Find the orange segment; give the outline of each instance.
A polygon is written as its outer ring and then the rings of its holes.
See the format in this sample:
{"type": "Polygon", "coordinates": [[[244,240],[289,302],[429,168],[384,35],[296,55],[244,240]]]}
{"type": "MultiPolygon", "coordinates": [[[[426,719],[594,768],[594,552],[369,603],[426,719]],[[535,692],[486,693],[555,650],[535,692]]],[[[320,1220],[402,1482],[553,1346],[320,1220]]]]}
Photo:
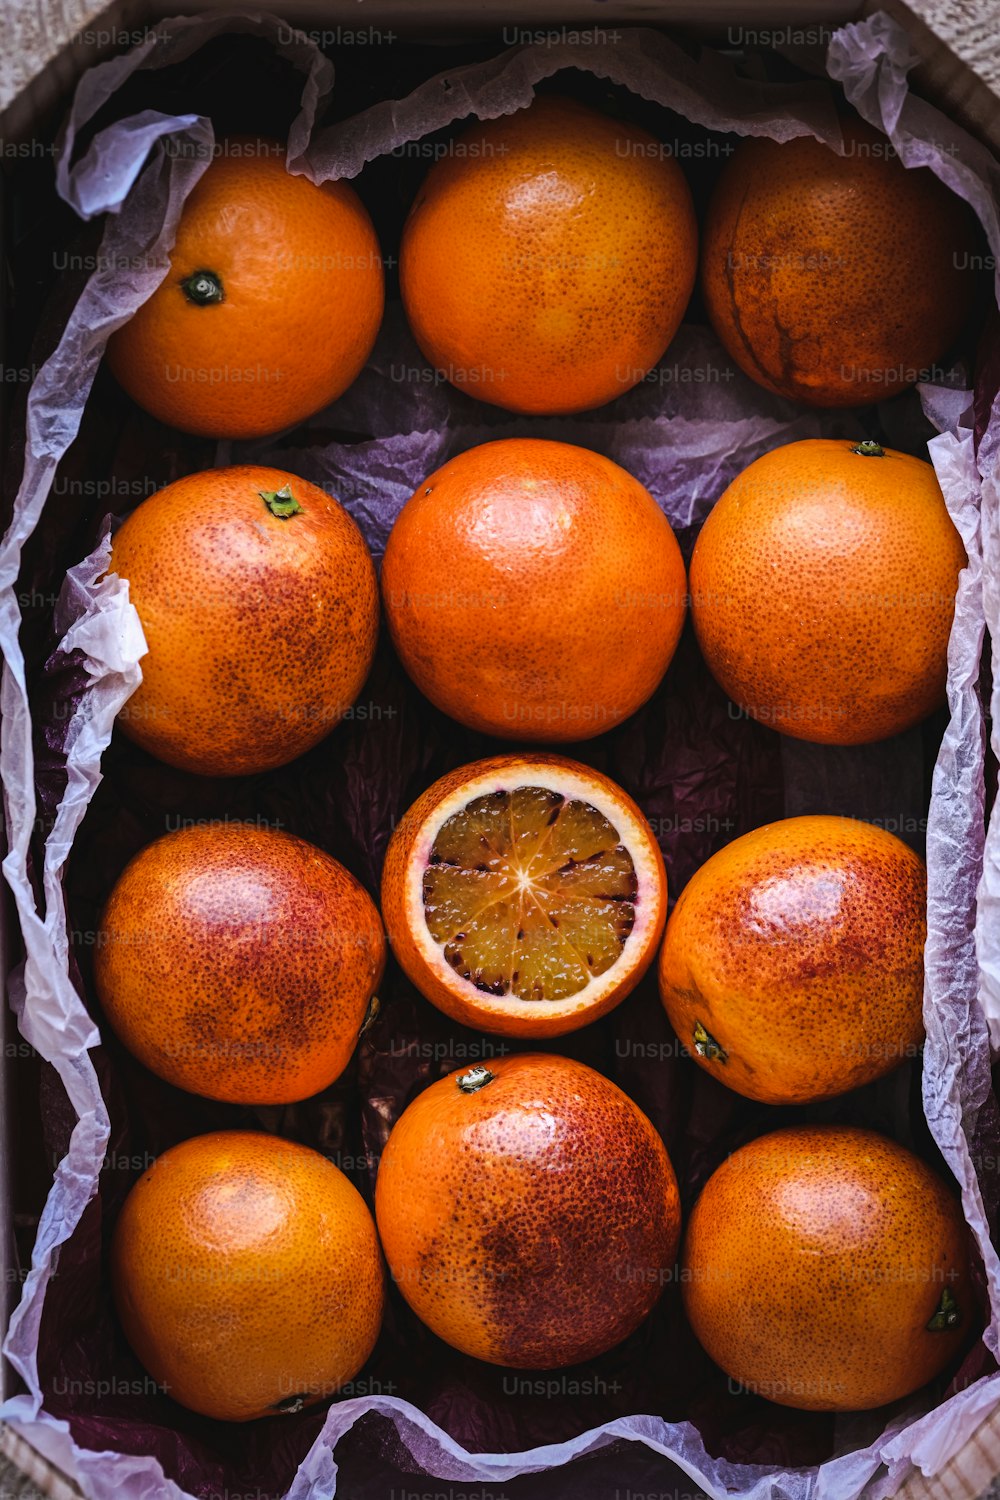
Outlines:
{"type": "Polygon", "coordinates": [[[633,906],[638,887],[634,866],[627,850],[619,844],[613,848],[595,852],[581,860],[570,856],[565,863],[544,877],[547,888],[563,897],[594,898],[601,900],[624,902],[633,906]]]}
{"type": "Polygon", "coordinates": [[[516,946],[516,967],[512,974],[512,991],[519,999],[531,1002],[563,999],[582,990],[590,978],[580,956],[565,937],[556,930],[549,915],[533,899],[522,902],[516,946]]]}
{"type": "Polygon", "coordinates": [[[487,917],[475,924],[470,924],[470,930],[457,933],[444,948],[445,958],[454,970],[478,989],[490,994],[503,995],[510,990],[519,915],[517,901],[511,900],[489,908],[487,917]]]}
{"type": "Polygon", "coordinates": [[[509,809],[506,803],[492,795],[477,799],[466,809],[462,818],[449,820],[441,829],[436,839],[434,852],[440,862],[469,868],[481,868],[498,869],[502,866],[500,852],[509,838],[509,809]]]}
{"type": "Polygon", "coordinates": [[[586,966],[588,975],[602,975],[620,956],[634,921],[634,908],[627,902],[589,900],[578,897],[570,897],[560,902],[557,897],[547,902],[547,916],[567,944],[571,946],[586,966]]]}
{"type": "Polygon", "coordinates": [[[551,844],[553,826],[561,818],[565,803],[560,793],[548,789],[535,787],[518,787],[509,796],[510,818],[510,836],[515,857],[522,869],[533,865],[536,859],[546,857],[551,844]]]}
{"type": "Polygon", "coordinates": [[[486,908],[490,909],[514,893],[509,879],[502,871],[477,869],[434,863],[425,872],[423,887],[428,926],[437,940],[443,944],[457,936],[478,920],[486,908]]]}
{"type": "Polygon", "coordinates": [[[552,832],[549,847],[554,856],[561,856],[563,860],[585,861],[618,845],[618,837],[615,830],[604,820],[598,821],[593,818],[594,809],[579,800],[568,802],[562,807],[558,821],[552,832]]]}

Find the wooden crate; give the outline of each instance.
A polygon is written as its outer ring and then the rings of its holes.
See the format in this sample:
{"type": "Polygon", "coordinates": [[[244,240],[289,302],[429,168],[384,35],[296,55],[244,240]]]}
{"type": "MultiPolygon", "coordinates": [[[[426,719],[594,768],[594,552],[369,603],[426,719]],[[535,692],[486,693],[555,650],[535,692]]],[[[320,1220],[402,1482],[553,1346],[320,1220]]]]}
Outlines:
{"type": "MultiPolygon", "coordinates": [[[[996,38],[1000,15],[998,0],[741,0],[606,0],[598,12],[580,0],[426,0],[417,8],[412,0],[367,0],[363,21],[411,34],[433,35],[495,31],[503,27],[650,25],[682,29],[709,42],[723,40],[728,26],[746,22],[756,27],[837,26],[883,10],[905,27],[920,60],[912,76],[915,87],[1000,155],[1000,51],[996,38]]],[[[213,0],[190,0],[182,7],[159,0],[7,0],[0,12],[0,142],[24,140],[41,120],[63,109],[78,78],[89,66],[129,46],[129,35],[174,13],[203,14],[230,8],[213,0]]],[[[904,1500],[1000,1500],[1000,1408],[985,1419],[968,1443],[933,1477],[912,1476],[898,1493],[904,1500]]],[[[0,1422],[0,1496],[68,1500],[82,1495],[77,1485],[13,1429],[0,1422]]],[[[355,0],[294,0],[277,8],[293,24],[308,26],[358,25],[355,0]]],[[[5,1255],[10,1241],[7,1142],[0,1117],[0,1254],[5,1255]]],[[[5,900],[0,903],[0,945],[10,914],[5,900]]],[[[1,1035],[13,1035],[11,1013],[4,1007],[1,1035]]],[[[10,1373],[0,1361],[0,1394],[7,1394],[10,1373]]]]}

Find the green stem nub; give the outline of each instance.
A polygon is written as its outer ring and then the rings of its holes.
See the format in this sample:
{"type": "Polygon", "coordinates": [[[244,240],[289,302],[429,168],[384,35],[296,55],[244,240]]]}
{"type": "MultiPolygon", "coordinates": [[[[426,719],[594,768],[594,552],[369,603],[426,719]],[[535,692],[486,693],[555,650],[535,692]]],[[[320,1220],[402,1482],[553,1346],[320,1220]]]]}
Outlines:
{"type": "Polygon", "coordinates": [[[226,299],[221,279],[216,272],[208,270],[198,270],[180,282],[181,289],[190,302],[198,306],[207,306],[221,303],[226,299]]]}
{"type": "Polygon", "coordinates": [[[872,457],[882,457],[886,454],[884,449],[876,440],[865,440],[852,447],[851,451],[861,456],[872,457]]]}
{"type": "Polygon", "coordinates": [[[717,1061],[725,1065],[728,1059],[728,1053],[711,1035],[700,1021],[696,1021],[693,1030],[693,1035],[695,1050],[701,1057],[709,1061],[717,1061]]]}
{"type": "Polygon", "coordinates": [[[302,512],[302,507],[292,494],[289,484],[285,484],[279,491],[260,491],[260,495],[271,514],[277,518],[285,520],[297,514],[302,512]]]}
{"type": "Polygon", "coordinates": [[[961,1312],[956,1299],[950,1288],[945,1288],[942,1292],[941,1298],[936,1311],[926,1325],[927,1330],[933,1332],[953,1330],[961,1323],[961,1312]]]}
{"type": "Polygon", "coordinates": [[[465,1093],[475,1093],[492,1081],[495,1075],[485,1066],[478,1065],[459,1076],[457,1080],[458,1088],[465,1093]]]}

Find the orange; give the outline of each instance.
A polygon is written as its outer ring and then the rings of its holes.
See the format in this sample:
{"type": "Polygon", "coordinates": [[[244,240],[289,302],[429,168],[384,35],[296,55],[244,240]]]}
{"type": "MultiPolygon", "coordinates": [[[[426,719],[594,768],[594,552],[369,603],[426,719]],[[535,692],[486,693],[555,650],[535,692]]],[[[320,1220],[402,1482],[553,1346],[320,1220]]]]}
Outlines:
{"type": "Polygon", "coordinates": [[[814,406],[833,407],[878,401],[918,381],[932,379],[934,362],[947,352],[968,319],[976,284],[968,261],[979,240],[974,219],[966,205],[927,169],[906,170],[886,137],[858,119],[843,119],[844,156],[808,135],[780,142],[758,137],[741,142],[728,160],[711,199],[704,227],[701,278],[708,315],[727,352],[746,374],[770,391],[814,406]]]}
{"type": "Polygon", "coordinates": [[[544,96],[514,114],[472,125],[428,174],[405,224],[400,251],[401,292],[411,328],[425,356],[457,387],[493,404],[519,412],[566,413],[602,405],[635,385],[661,357],[681,323],[697,271],[697,229],[690,192],[680,168],[652,135],[566,99],[544,96]]]}
{"type": "Polygon", "coordinates": [[[122,729],[139,745],[170,765],[207,775],[245,775],[282,765],[296,758],[328,734],[354,701],[370,669],[378,631],[378,587],[371,555],[357,525],[336,500],[313,485],[280,470],[246,465],[191,474],[151,496],[132,513],[114,537],[109,571],[125,578],[149,648],[141,661],[143,681],[118,715],[122,729]]]}
{"type": "Polygon", "coordinates": [[[363,888],[341,865],[310,843],[287,834],[237,823],[184,829],[157,840],[134,857],[114,886],[101,919],[95,952],[95,982],[106,1016],[127,1048],[155,1073],[178,1087],[212,1098],[253,1105],[288,1103],[314,1095],[339,1077],[349,1061],[386,959],[379,913],[363,888]]]}
{"type": "Polygon", "coordinates": [[[372,349],[383,316],[384,280],[378,242],[368,214],[353,189],[341,181],[316,185],[285,170],[285,149],[274,142],[240,138],[224,143],[223,153],[212,161],[184,204],[166,278],[108,344],[108,364],[127,393],[152,416],[181,430],[213,437],[249,438],[292,426],[329,404],[355,380],[372,349]]]}
{"type": "Polygon", "coordinates": [[[383,597],[391,636],[408,674],[437,707],[467,726],[501,737],[555,742],[587,739],[613,727],[638,709],[656,689],[676,649],[687,604],[683,561],[670,525],[648,492],[618,465],[590,450],[548,440],[510,439],[485,444],[458,455],[427,479],[401,510],[390,535],[382,568],[383,597]]]}
{"type": "Polygon", "coordinates": [[[948,645],[958,576],[966,560],[963,544],[949,516],[932,466],[922,460],[867,442],[807,440],[781,446],[757,460],[733,481],[711,511],[693,551],[690,579],[694,625],[707,665],[730,698],[751,716],[795,738],[840,745],[874,742],[909,728],[945,702],[948,645]]]}
{"type": "Polygon", "coordinates": [[[551,1370],[592,1358],[625,1339],[651,1311],[673,1266],[680,1229],[679,1193],[669,1158],[651,1122],[627,1095],[596,1071],[560,1056],[526,1054],[455,1072],[421,1092],[395,1124],[381,1158],[376,1187],[376,1218],[390,1272],[410,1307],[435,1334],[463,1352],[492,1364],[551,1370]]]}
{"type": "Polygon", "coordinates": [[[921,859],[894,835],[865,823],[842,817],[802,816],[759,828],[727,845],[698,870],[683,891],[670,918],[659,960],[660,992],[673,1029],[700,1066],[741,1095],[772,1104],[806,1103],[842,1093],[889,1072],[906,1057],[917,1055],[922,1038],[923,950],[926,934],[926,873],[921,859]]]}
{"type": "Polygon", "coordinates": [[[212,1418],[240,1422],[312,1405],[342,1389],[366,1362],[379,1334],[384,1302],[384,1273],[373,1219],[360,1194],[332,1162],[308,1148],[257,1132],[225,1131],[189,1139],[161,1154],[132,1188],[116,1225],[112,1249],[112,1275],[117,1309],[128,1341],[149,1373],[176,1402],[212,1418]]]}
{"type": "Polygon", "coordinates": [[[808,1410],[845,1411],[875,1408],[906,1396],[940,1373],[957,1355],[972,1324],[973,1305],[967,1267],[967,1232],[957,1199],[933,1171],[907,1149],[869,1130],[830,1124],[786,1129],[761,1137],[730,1156],[709,1179],[689,1219],[682,1259],[681,1278],[685,1307],[695,1333],[711,1357],[740,1385],[781,1405],[808,1410]]]}
{"type": "Polygon", "coordinates": [[[382,880],[382,909],[394,955],[409,978],[427,999],[459,1023],[510,1037],[551,1037],[580,1028],[619,1005],[650,966],[664,929],[667,881],[659,848],[641,811],[618,785],[585,765],[545,754],[495,757],[458,768],[438,780],[418,798],[395,829],[387,851],[382,880]]]}

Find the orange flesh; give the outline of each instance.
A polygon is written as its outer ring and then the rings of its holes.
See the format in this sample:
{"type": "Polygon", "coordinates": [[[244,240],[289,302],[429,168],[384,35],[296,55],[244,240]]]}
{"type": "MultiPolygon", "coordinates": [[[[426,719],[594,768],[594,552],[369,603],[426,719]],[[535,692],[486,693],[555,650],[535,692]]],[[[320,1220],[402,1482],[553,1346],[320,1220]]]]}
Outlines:
{"type": "Polygon", "coordinates": [[[436,836],[422,886],[425,917],[430,932],[454,970],[484,992],[535,1001],[558,1000],[577,993],[610,968],[622,951],[635,923],[638,883],[633,862],[616,829],[595,807],[546,788],[525,786],[480,796],[446,820],[436,836]]]}

